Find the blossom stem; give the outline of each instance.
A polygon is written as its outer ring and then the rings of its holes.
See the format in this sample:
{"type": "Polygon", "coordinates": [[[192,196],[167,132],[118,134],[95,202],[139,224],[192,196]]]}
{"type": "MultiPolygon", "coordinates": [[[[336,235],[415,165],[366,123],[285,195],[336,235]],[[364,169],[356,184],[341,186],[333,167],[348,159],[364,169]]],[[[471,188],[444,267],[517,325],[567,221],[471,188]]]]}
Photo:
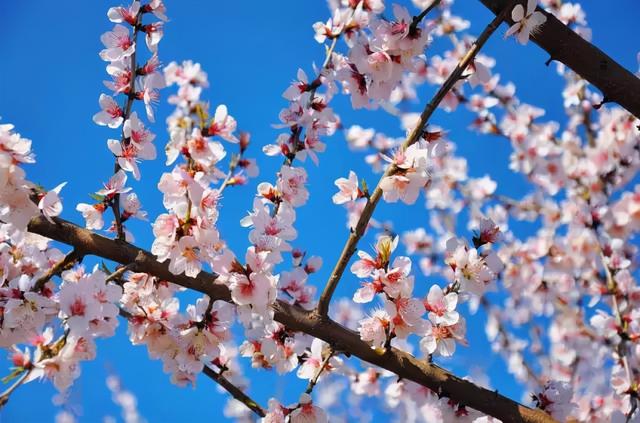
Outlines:
{"type": "Polygon", "coordinates": [[[11,394],[20,386],[23,384],[30,374],[33,368],[32,366],[31,368],[25,369],[24,373],[6,390],[0,395],[0,408],[4,407],[7,403],[11,394]]]}
{"type": "MultiPolygon", "coordinates": [[[[415,127],[403,143],[401,148],[405,149],[419,140],[423,134],[424,129],[432,115],[441,102],[460,79],[463,73],[472,62],[486,42],[499,26],[511,10],[511,5],[515,1],[511,1],[487,26],[469,49],[431,100],[425,107],[415,127]]],[[[384,173],[363,209],[356,225],[349,237],[320,297],[316,311],[321,318],[328,317],[329,304],[343,273],[356,250],[358,241],[362,238],[374,211],[382,195],[380,183],[383,179],[394,174],[397,170],[396,165],[390,164],[384,173]]]]}
{"type": "Polygon", "coordinates": [[[266,414],[263,408],[259,405],[239,388],[229,381],[226,377],[207,366],[204,366],[203,373],[219,384],[222,387],[233,396],[233,398],[239,401],[260,417],[265,417],[266,414]]]}
{"type": "MultiPolygon", "coordinates": [[[[303,127],[297,126],[292,135],[293,142],[291,153],[285,157],[283,165],[291,166],[297,154],[300,137],[303,127]]],[[[329,48],[327,48],[325,58],[317,78],[319,82],[322,71],[326,69],[330,62],[332,54],[335,49],[338,40],[342,34],[342,32],[333,37],[329,48]]],[[[321,83],[313,86],[310,92],[309,101],[307,106],[310,107],[314,101],[316,92],[321,83]]],[[[272,216],[276,216],[279,210],[282,199],[278,199],[272,212],[272,216]]]]}

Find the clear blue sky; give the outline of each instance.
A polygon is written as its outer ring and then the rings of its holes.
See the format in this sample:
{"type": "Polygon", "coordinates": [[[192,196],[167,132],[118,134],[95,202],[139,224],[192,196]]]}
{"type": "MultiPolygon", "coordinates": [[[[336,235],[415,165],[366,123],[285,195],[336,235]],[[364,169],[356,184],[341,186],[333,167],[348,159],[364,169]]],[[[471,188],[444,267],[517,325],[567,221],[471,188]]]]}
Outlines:
{"type": "MultiPolygon", "coordinates": [[[[98,37],[112,27],[105,14],[114,3],[100,1],[82,2],[33,0],[28,2],[1,0],[0,5],[0,115],[3,123],[13,123],[22,135],[32,140],[38,163],[27,169],[30,179],[50,188],[65,180],[63,217],[79,223],[83,221],[74,204],[89,200],[87,194],[96,190],[112,171],[114,161],[106,146],[106,139],[114,136],[114,130],[94,125],[91,118],[98,109],[98,95],[106,90],[101,82],[107,78],[104,62],[97,55],[102,47],[98,37]]],[[[311,25],[330,16],[324,1],[226,2],[220,1],[166,0],[170,20],[159,48],[162,63],[190,59],[200,62],[208,73],[211,86],[204,95],[213,105],[226,103],[242,129],[251,132],[254,143],[249,154],[260,159],[261,175],[248,186],[226,190],[220,223],[222,233],[236,252],[246,248],[248,231],[239,226],[239,220],[251,206],[257,181],[272,181],[280,159],[268,159],[259,152],[262,145],[273,142],[279,131],[271,127],[286,101],[280,96],[300,66],[310,73],[312,62],[322,63],[324,49],[314,41],[311,25]]],[[[215,384],[202,376],[196,389],[173,387],[158,361],[149,361],[145,347],[131,347],[126,336],[126,326],[123,321],[115,338],[99,341],[97,361],[83,363],[82,376],[73,390],[70,402],[80,407],[80,421],[96,422],[106,415],[119,416],[119,410],[112,402],[104,381],[108,365],[119,374],[125,387],[137,395],[141,414],[151,422],[220,419],[226,398],[217,392],[215,384]]],[[[349,154],[342,133],[326,140],[329,151],[322,156],[319,169],[307,162],[312,198],[299,212],[296,225],[301,235],[294,245],[324,258],[325,266],[313,281],[321,288],[346,238],[344,209],[331,203],[334,180],[354,170],[374,185],[378,178],[371,175],[360,155],[349,154]]],[[[547,109],[547,118],[564,121],[560,91],[562,83],[552,67],[543,66],[548,56],[533,44],[521,47],[512,40],[503,41],[504,26],[485,48],[487,53],[497,58],[497,72],[515,83],[521,100],[547,109]]],[[[458,153],[468,158],[471,176],[489,174],[499,182],[500,192],[517,196],[528,192],[522,177],[514,177],[508,170],[509,145],[499,139],[478,136],[466,130],[471,115],[462,109],[452,116],[438,111],[431,122],[450,130],[450,138],[458,144],[458,153]]],[[[632,0],[621,0],[613,2],[583,1],[595,44],[629,69],[636,70],[636,28],[640,4],[632,0]]],[[[469,348],[461,348],[454,358],[442,364],[462,376],[473,365],[489,371],[493,387],[517,400],[524,394],[508,373],[502,359],[491,353],[483,332],[484,318],[481,313],[468,319],[469,348]]],[[[34,382],[20,388],[0,414],[0,421],[52,421],[56,409],[50,401],[55,391],[51,384],[34,382]]],[[[272,373],[248,371],[247,375],[253,379],[251,394],[264,406],[270,395],[278,395],[285,403],[295,401],[304,385],[293,376],[279,379],[272,373]]],[[[338,97],[333,105],[346,127],[356,123],[397,137],[402,135],[395,118],[381,112],[350,112],[347,99],[338,97]]],[[[162,210],[161,196],[156,186],[160,174],[166,170],[162,160],[142,163],[143,181],[133,185],[152,221],[162,210]]],[[[396,232],[424,225],[428,219],[420,201],[413,208],[401,204],[381,206],[374,217],[385,220],[397,218],[396,232]]],[[[457,13],[472,22],[472,33],[478,34],[492,16],[478,1],[465,1],[456,6],[457,13]]],[[[153,129],[160,152],[166,139],[164,120],[171,110],[165,102],[170,90],[164,90],[153,129]]],[[[152,240],[149,223],[133,224],[138,244],[148,249],[152,240]]],[[[347,274],[337,295],[350,296],[357,285],[347,274]]],[[[418,284],[431,285],[427,279],[418,275],[418,284]]]]}

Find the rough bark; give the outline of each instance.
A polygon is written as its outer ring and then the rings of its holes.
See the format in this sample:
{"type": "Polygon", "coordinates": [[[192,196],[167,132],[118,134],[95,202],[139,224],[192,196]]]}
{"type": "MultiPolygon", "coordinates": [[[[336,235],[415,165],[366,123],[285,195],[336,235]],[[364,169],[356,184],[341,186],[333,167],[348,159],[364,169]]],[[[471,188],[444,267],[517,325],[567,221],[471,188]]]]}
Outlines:
{"type": "MultiPolygon", "coordinates": [[[[547,20],[532,37],[533,41],[550,55],[550,59],[561,62],[567,66],[601,91],[606,102],[616,102],[636,117],[640,119],[640,79],[602,51],[569,28],[551,14],[546,12],[542,8],[537,9],[546,15],[547,20]]],[[[495,14],[499,14],[510,0],[479,0],[495,14]]],[[[507,21],[512,24],[511,16],[507,16],[507,21]]]]}

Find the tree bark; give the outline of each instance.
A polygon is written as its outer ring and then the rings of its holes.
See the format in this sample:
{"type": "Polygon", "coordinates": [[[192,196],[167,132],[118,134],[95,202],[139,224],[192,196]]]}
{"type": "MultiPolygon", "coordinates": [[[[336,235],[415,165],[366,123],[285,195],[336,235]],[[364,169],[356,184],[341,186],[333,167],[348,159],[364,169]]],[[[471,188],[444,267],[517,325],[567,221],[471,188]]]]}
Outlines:
{"type": "MultiPolygon", "coordinates": [[[[591,43],[584,39],[560,21],[553,15],[538,7],[538,10],[546,15],[547,21],[531,37],[536,44],[549,53],[550,59],[563,63],[602,92],[605,102],[616,102],[640,120],[640,79],[591,43]]],[[[479,0],[495,14],[499,14],[510,0],[479,0]]],[[[510,24],[514,24],[509,13],[507,20],[510,24]]]]}

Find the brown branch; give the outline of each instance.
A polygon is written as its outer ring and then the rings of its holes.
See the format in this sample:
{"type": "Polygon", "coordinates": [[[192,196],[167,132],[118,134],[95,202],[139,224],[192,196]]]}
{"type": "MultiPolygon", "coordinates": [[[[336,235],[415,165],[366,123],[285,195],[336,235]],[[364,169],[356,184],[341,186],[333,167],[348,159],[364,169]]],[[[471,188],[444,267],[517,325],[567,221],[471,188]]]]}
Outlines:
{"type": "MultiPolygon", "coordinates": [[[[599,89],[607,101],[616,102],[636,117],[640,119],[640,79],[619,64],[591,43],[584,39],[561,22],[556,17],[540,8],[537,9],[546,15],[547,20],[532,37],[533,41],[550,54],[550,59],[561,62],[599,89]]],[[[479,0],[496,15],[508,4],[508,0],[479,0]]],[[[513,23],[509,15],[508,22],[513,23]]]]}
{"type": "Polygon", "coordinates": [[[311,394],[321,375],[327,366],[329,362],[334,355],[334,349],[330,347],[327,355],[314,375],[310,380],[305,391],[306,394],[311,394]]]}
{"type": "Polygon", "coordinates": [[[233,398],[241,402],[257,415],[264,418],[266,414],[263,408],[259,405],[239,388],[237,387],[221,374],[215,371],[206,365],[203,370],[203,373],[209,377],[231,394],[233,398]]]}
{"type": "Polygon", "coordinates": [[[441,3],[441,0],[434,0],[428,7],[423,10],[420,14],[413,17],[411,25],[410,24],[409,34],[411,34],[415,32],[420,22],[435,8],[441,3]]]}
{"type": "MultiPolygon", "coordinates": [[[[323,317],[327,316],[331,298],[351,258],[356,251],[358,241],[362,238],[374,211],[382,195],[380,184],[383,179],[394,174],[398,168],[392,163],[381,178],[363,209],[355,228],[350,235],[319,299],[317,310],[318,314],[323,317]]],[[[400,148],[405,149],[419,140],[423,134],[424,129],[433,113],[448,93],[461,78],[463,73],[473,61],[477,54],[489,38],[495,31],[510,11],[511,7],[504,7],[502,13],[493,19],[469,49],[431,100],[425,107],[415,127],[408,136],[400,148]]]]}
{"type": "MultiPolygon", "coordinates": [[[[384,354],[379,354],[366,343],[362,341],[357,333],[348,329],[329,319],[322,319],[315,313],[278,300],[274,305],[274,318],[291,330],[303,332],[323,340],[339,351],[344,351],[356,356],[363,360],[395,373],[401,378],[413,381],[455,401],[506,422],[529,422],[533,423],[554,422],[552,418],[542,411],[529,408],[496,392],[488,390],[462,379],[435,365],[419,359],[403,351],[393,348],[388,349],[384,354]]],[[[232,301],[227,287],[216,283],[216,275],[202,271],[197,278],[191,278],[184,275],[173,275],[168,269],[168,263],[159,263],[150,253],[132,246],[99,235],[66,221],[56,218],[53,224],[49,222],[41,215],[31,220],[28,227],[29,231],[81,249],[85,254],[99,256],[126,265],[136,261],[136,271],[148,273],[160,278],[203,293],[216,300],[232,301]]]]}
{"type": "Polygon", "coordinates": [[[11,395],[18,387],[22,385],[32,372],[33,368],[29,368],[24,370],[24,372],[17,381],[13,383],[10,387],[1,394],[0,395],[0,409],[4,407],[7,403],[11,395]]]}
{"type": "MultiPolygon", "coordinates": [[[[218,373],[205,365],[203,369],[203,373],[215,381],[233,396],[236,400],[240,401],[260,417],[265,417],[265,410],[261,407],[240,389],[237,387],[220,373],[218,373]]],[[[128,320],[135,318],[136,316],[123,308],[120,308],[119,313],[121,316],[128,320]]]]}
{"type": "Polygon", "coordinates": [[[80,252],[77,248],[75,248],[58,262],[52,266],[49,270],[34,283],[33,287],[33,291],[39,292],[43,289],[45,284],[53,277],[68,269],[72,265],[76,262],[81,260],[84,254],[80,252]]]}

